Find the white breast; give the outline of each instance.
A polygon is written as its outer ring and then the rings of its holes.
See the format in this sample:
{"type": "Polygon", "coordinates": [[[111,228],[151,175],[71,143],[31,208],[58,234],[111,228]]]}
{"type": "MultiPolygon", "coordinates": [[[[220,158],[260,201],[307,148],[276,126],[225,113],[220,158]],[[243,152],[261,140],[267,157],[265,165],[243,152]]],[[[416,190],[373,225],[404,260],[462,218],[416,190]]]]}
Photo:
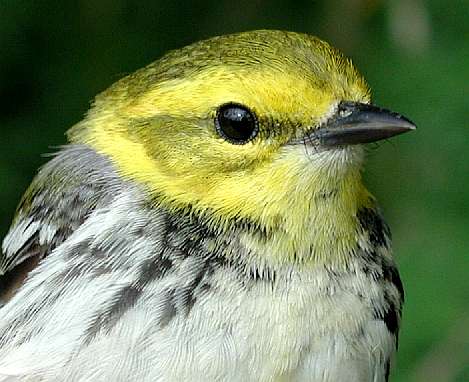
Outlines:
{"type": "Polygon", "coordinates": [[[66,241],[47,257],[22,289],[0,312],[0,329],[3,339],[0,345],[0,381],[196,381],[351,381],[384,381],[384,365],[394,351],[394,339],[383,322],[373,319],[372,301],[383,300],[383,289],[356,266],[339,275],[322,267],[301,271],[293,269],[278,270],[274,284],[265,280],[243,280],[234,270],[221,267],[213,270],[207,287],[200,281],[189,305],[182,294],[168,298],[168,292],[190,286],[200,264],[194,256],[174,258],[172,271],[146,284],[136,302],[122,313],[112,325],[107,322],[90,338],[88,331],[91,323],[100,317],[101,308],[111,301],[117,292],[130,283],[134,284],[142,261],[151,257],[154,242],[144,238],[133,241],[126,247],[118,247],[126,256],[118,256],[112,273],[96,273],[97,264],[84,261],[83,256],[75,256],[76,266],[81,272],[70,273],[70,256],[77,244],[109,241],[106,232],[113,232],[120,238],[130,237],[135,227],[127,222],[137,222],[145,227],[145,217],[135,216],[123,196],[106,210],[98,210],[66,241]],[[37,303],[48,300],[48,305],[38,307],[37,303]],[[39,312],[30,312],[35,305],[39,312]]]}

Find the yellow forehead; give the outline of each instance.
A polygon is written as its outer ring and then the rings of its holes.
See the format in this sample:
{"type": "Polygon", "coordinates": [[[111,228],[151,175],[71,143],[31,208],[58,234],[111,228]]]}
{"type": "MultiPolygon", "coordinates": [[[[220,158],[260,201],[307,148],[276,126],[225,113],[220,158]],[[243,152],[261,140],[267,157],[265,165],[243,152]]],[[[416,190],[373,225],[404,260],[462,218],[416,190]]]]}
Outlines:
{"type": "Polygon", "coordinates": [[[330,110],[331,105],[341,100],[366,101],[368,97],[367,86],[357,78],[350,78],[338,72],[332,73],[329,81],[321,81],[304,71],[296,71],[294,66],[287,65],[283,68],[233,68],[228,66],[208,67],[201,72],[187,78],[163,81],[124,105],[121,112],[130,118],[149,118],[155,116],[170,116],[179,117],[194,116],[203,118],[214,114],[220,105],[230,102],[240,103],[248,107],[258,115],[267,116],[273,120],[289,120],[293,122],[314,123],[330,110]]]}
{"type": "Polygon", "coordinates": [[[311,124],[321,119],[338,100],[369,101],[369,89],[363,78],[348,59],[328,44],[315,37],[296,33],[263,30],[218,37],[196,43],[169,53],[159,60],[123,79],[98,96],[90,115],[102,117],[113,113],[128,119],[142,119],[159,116],[176,117],[209,117],[213,115],[217,107],[228,102],[240,103],[250,108],[260,116],[273,120],[288,121],[311,124]]]}

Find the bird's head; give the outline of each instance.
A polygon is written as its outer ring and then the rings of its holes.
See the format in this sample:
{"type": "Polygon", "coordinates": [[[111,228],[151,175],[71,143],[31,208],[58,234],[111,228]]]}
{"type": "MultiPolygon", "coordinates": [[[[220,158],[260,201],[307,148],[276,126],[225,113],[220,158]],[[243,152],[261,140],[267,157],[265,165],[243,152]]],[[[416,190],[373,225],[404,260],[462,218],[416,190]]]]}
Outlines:
{"type": "Polygon", "coordinates": [[[248,221],[267,230],[281,229],[295,236],[302,235],[304,226],[312,224],[313,215],[322,214],[324,227],[328,227],[328,221],[343,218],[335,215],[347,210],[356,211],[356,204],[367,203],[369,196],[361,185],[360,170],[363,154],[361,144],[389,137],[413,128],[412,123],[399,115],[371,106],[369,87],[348,58],[319,38],[301,34],[275,31],[256,31],[208,39],[170,53],[154,63],[121,80],[98,96],[86,119],[70,132],[71,141],[88,144],[111,159],[122,176],[142,184],[153,198],[170,209],[185,209],[208,216],[215,225],[221,226],[238,221],[248,221]]]}

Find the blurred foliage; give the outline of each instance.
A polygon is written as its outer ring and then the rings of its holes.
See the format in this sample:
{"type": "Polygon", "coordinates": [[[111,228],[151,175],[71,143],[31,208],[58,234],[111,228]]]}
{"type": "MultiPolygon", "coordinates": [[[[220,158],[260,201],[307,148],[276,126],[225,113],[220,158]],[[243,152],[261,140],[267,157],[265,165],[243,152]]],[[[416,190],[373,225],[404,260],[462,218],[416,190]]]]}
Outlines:
{"type": "Polygon", "coordinates": [[[375,103],[399,111],[416,122],[419,130],[371,148],[365,176],[370,188],[379,199],[394,233],[395,249],[407,293],[397,366],[392,381],[469,381],[469,162],[468,158],[469,40],[469,2],[464,0],[393,0],[327,0],[322,1],[240,0],[236,2],[225,0],[198,2],[100,0],[34,2],[18,0],[0,0],[0,151],[0,238],[5,234],[19,199],[38,167],[47,160],[39,154],[50,152],[65,143],[63,132],[81,118],[93,96],[122,76],[156,59],[166,51],[212,35],[262,28],[293,30],[317,35],[331,42],[352,57],[373,88],[375,103]]]}

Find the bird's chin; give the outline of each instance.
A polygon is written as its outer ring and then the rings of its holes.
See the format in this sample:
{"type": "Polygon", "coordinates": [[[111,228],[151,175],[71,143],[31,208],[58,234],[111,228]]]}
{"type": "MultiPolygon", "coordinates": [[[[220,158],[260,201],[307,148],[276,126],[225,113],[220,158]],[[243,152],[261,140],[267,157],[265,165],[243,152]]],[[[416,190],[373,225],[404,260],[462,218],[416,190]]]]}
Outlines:
{"type": "Polygon", "coordinates": [[[312,177],[339,178],[346,176],[352,171],[360,170],[364,159],[364,149],[362,145],[325,147],[314,145],[303,144],[286,147],[282,157],[288,158],[293,168],[296,168],[306,178],[312,177]]]}
{"type": "Polygon", "coordinates": [[[362,145],[327,147],[310,147],[306,144],[305,149],[306,155],[313,167],[321,171],[326,171],[329,175],[336,176],[342,176],[351,170],[361,168],[364,158],[364,149],[362,145]]]}
{"type": "Polygon", "coordinates": [[[311,145],[307,144],[304,146],[307,155],[312,158],[322,158],[329,157],[333,160],[351,161],[362,160],[364,153],[364,149],[363,145],[353,145],[333,146],[311,145]]]}

